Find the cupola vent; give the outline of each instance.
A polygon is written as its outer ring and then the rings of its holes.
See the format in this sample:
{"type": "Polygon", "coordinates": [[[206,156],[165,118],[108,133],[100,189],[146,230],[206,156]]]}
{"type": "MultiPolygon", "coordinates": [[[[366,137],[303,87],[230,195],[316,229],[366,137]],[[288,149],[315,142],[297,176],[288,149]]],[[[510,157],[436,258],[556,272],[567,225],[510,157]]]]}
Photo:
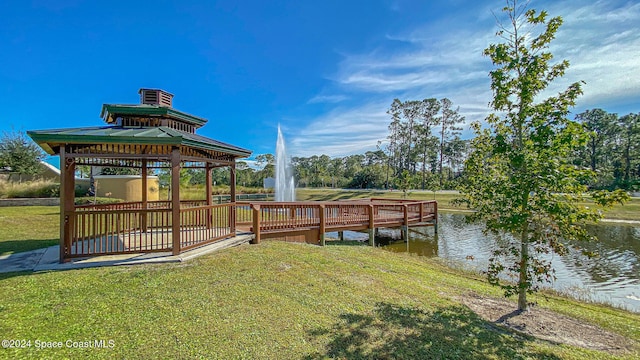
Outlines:
{"type": "Polygon", "coordinates": [[[141,88],[139,91],[141,104],[153,105],[157,105],[165,107],[172,107],[172,100],[174,95],[165,91],[158,89],[149,89],[141,88]]]}

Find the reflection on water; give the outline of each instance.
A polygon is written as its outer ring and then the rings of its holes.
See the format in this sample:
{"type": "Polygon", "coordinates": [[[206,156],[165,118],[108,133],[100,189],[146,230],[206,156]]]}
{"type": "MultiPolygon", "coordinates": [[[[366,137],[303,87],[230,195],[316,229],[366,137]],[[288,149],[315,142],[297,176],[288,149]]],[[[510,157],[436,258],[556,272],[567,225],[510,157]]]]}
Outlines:
{"type": "MultiPolygon", "coordinates": [[[[627,225],[602,223],[604,224],[589,227],[589,231],[600,240],[596,242],[580,242],[581,246],[588,251],[597,252],[600,256],[590,259],[574,248],[573,243],[566,244],[570,249],[569,255],[563,257],[550,255],[549,258],[556,270],[557,279],[551,286],[558,290],[570,293],[578,297],[622,306],[633,311],[640,312],[640,227],[627,225]]],[[[399,239],[399,231],[381,230],[377,243],[392,251],[408,252],[423,256],[445,258],[479,270],[486,270],[489,258],[495,246],[494,240],[482,234],[482,226],[477,224],[466,224],[464,214],[439,214],[439,233],[435,235],[432,227],[418,228],[411,229],[408,243],[399,239]]]]}

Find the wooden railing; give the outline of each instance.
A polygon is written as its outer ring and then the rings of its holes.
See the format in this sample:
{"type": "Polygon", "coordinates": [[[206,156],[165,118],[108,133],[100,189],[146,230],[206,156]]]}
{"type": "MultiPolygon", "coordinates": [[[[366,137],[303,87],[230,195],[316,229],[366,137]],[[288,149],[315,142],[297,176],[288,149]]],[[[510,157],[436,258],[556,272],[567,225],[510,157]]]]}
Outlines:
{"type": "Polygon", "coordinates": [[[379,199],[369,200],[326,202],[254,202],[237,203],[238,226],[245,226],[255,234],[255,242],[259,242],[263,235],[278,233],[291,233],[314,229],[319,231],[320,236],[329,231],[373,229],[377,227],[408,226],[412,224],[421,224],[433,222],[437,219],[437,203],[433,201],[416,201],[379,199]]]}
{"type": "MultiPolygon", "coordinates": [[[[118,202],[120,203],[104,204],[93,204],[76,206],[76,211],[81,211],[96,210],[100,211],[121,210],[136,210],[143,209],[143,202],[118,202]]],[[[147,209],[171,209],[171,201],[161,200],[163,201],[151,201],[147,202],[147,209]]],[[[193,207],[206,205],[206,200],[183,200],[180,202],[181,208],[193,207]]]]}
{"type": "Polygon", "coordinates": [[[232,208],[230,204],[218,204],[218,205],[194,207],[192,208],[183,208],[180,212],[181,250],[187,250],[217,240],[225,238],[233,234],[233,228],[230,222],[230,211],[232,208]]]}
{"type": "MultiPolygon", "coordinates": [[[[65,246],[64,252],[66,257],[164,251],[173,250],[171,202],[165,201],[155,201],[147,203],[147,209],[143,209],[142,203],[124,203],[78,206],[75,211],[65,212],[65,218],[71,235],[65,246]]],[[[230,203],[207,206],[205,201],[182,201],[180,212],[180,249],[185,250],[231,236],[235,233],[235,226],[230,222],[232,205],[230,203]]]]}
{"type": "Polygon", "coordinates": [[[236,227],[254,232],[254,242],[260,242],[261,237],[276,234],[304,234],[305,238],[314,237],[313,242],[319,242],[325,232],[332,231],[373,229],[379,227],[405,226],[434,222],[437,217],[437,203],[433,201],[414,201],[375,199],[367,200],[328,202],[243,202],[209,205],[204,201],[182,201],[179,216],[179,227],[173,227],[171,201],[149,201],[145,208],[141,202],[77,206],[75,210],[65,212],[65,225],[70,235],[65,241],[63,252],[65,257],[163,251],[176,250],[187,250],[214,241],[235,235],[236,227]],[[173,230],[179,229],[179,238],[174,240],[173,230]]]}

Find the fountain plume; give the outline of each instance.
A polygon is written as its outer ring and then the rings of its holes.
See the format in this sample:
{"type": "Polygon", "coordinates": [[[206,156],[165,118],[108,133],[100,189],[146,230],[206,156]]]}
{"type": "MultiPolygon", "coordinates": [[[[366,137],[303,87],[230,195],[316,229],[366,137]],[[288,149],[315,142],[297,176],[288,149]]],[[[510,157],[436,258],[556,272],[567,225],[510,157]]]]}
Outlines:
{"type": "Polygon", "coordinates": [[[287,155],[285,142],[279,124],[278,126],[278,133],[276,146],[275,165],[275,201],[280,202],[289,201],[287,202],[295,201],[295,182],[289,159],[287,155]]]}

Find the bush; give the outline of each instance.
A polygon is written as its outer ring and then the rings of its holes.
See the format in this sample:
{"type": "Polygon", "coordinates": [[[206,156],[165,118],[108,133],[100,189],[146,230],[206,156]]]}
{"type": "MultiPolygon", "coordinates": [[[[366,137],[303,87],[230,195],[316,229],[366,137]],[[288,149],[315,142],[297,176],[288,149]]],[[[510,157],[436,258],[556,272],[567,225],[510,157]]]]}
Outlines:
{"type": "Polygon", "coordinates": [[[76,181],[75,190],[75,197],[81,197],[88,196],[89,190],[90,187],[88,183],[86,184],[78,184],[76,181]]]}
{"type": "Polygon", "coordinates": [[[37,180],[27,182],[17,183],[5,181],[0,181],[0,198],[28,198],[51,197],[59,197],[60,193],[60,185],[50,180],[37,180]]]}
{"type": "Polygon", "coordinates": [[[100,205],[118,203],[123,201],[122,199],[102,197],[79,197],[75,198],[75,205],[89,205],[91,204],[100,205]]]}

